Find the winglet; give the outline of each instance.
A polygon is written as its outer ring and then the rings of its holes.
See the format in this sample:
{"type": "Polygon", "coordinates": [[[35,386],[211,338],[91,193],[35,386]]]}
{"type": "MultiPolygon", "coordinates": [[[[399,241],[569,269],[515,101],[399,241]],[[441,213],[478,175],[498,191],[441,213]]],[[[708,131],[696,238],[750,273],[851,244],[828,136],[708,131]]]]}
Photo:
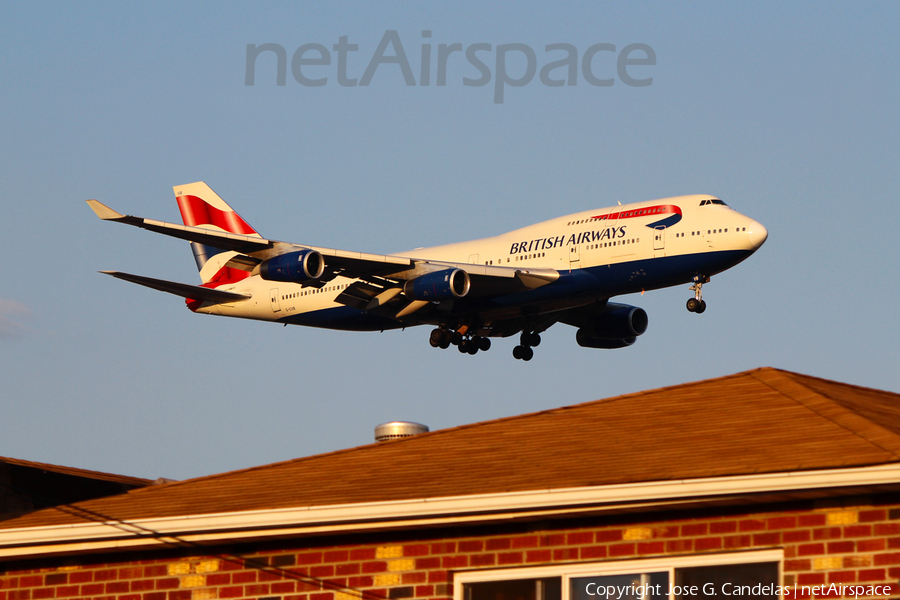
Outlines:
{"type": "Polygon", "coordinates": [[[95,199],[85,200],[98,217],[103,220],[117,220],[125,217],[121,214],[103,204],[95,199]]]}

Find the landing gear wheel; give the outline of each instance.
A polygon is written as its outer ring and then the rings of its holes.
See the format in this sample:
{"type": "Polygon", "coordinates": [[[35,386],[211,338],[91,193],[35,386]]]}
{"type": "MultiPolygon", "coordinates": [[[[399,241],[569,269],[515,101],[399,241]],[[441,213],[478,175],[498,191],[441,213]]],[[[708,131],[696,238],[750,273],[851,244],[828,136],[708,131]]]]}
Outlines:
{"type": "Polygon", "coordinates": [[[471,347],[481,351],[486,351],[490,349],[491,345],[491,341],[487,338],[479,336],[473,336],[468,343],[471,347]]]}
{"type": "Polygon", "coordinates": [[[522,346],[533,347],[539,346],[541,339],[540,335],[536,333],[523,332],[520,339],[522,346]]]}
{"type": "Polygon", "coordinates": [[[514,358],[525,361],[530,361],[533,357],[534,353],[532,349],[527,346],[523,346],[519,345],[514,347],[513,352],[514,358]]]}
{"type": "Polygon", "coordinates": [[[436,348],[447,349],[451,343],[452,333],[445,329],[438,328],[433,330],[430,335],[429,342],[431,346],[436,348]]]}
{"type": "Polygon", "coordinates": [[[534,354],[532,347],[540,345],[541,339],[539,334],[526,330],[521,333],[520,340],[520,345],[515,347],[513,351],[514,358],[528,361],[532,359],[534,354]]]}
{"type": "Polygon", "coordinates": [[[458,345],[458,349],[460,353],[467,353],[471,355],[475,354],[479,351],[480,347],[479,339],[477,336],[470,338],[463,338],[458,345]]]}
{"type": "Polygon", "coordinates": [[[689,312],[700,314],[704,312],[706,308],[706,303],[702,299],[702,285],[709,282],[710,278],[702,275],[695,275],[693,278],[693,284],[689,289],[695,293],[695,297],[688,300],[686,304],[686,307],[689,312]]]}

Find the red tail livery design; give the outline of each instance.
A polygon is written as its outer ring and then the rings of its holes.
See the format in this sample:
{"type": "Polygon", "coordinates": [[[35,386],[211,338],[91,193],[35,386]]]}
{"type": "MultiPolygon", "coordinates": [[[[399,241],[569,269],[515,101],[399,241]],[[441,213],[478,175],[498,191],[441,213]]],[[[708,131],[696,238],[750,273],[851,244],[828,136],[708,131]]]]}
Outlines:
{"type": "Polygon", "coordinates": [[[120,222],[189,241],[200,273],[200,286],[118,272],[102,271],[114,277],[186,298],[189,309],[201,313],[343,330],[375,331],[430,324],[429,344],[437,349],[455,346],[462,353],[473,354],[490,349],[492,339],[519,336],[512,356],[525,361],[531,360],[545,330],[559,322],[576,328],[575,341],[582,347],[611,349],[631,346],[648,328],[648,315],[641,308],[611,301],[615,296],[691,283],[687,309],[697,315],[707,310],[701,288],[715,275],[744,261],[764,243],[768,234],[760,223],[734,210],[717,197],[701,194],[634,203],[575,213],[488,238],[384,255],[311,246],[263,238],[204,182],[173,187],[184,225],[120,214],[94,199],[87,202],[101,219],[120,222]]]}
{"type": "Polygon", "coordinates": [[[176,187],[176,200],[185,225],[202,227],[246,235],[258,235],[256,231],[251,227],[206,184],[201,182],[184,186],[176,187]]]}
{"type": "MultiPolygon", "coordinates": [[[[237,234],[259,236],[257,232],[249,225],[205,183],[198,182],[173,188],[184,225],[237,234]]],[[[216,288],[223,285],[237,282],[250,276],[248,272],[227,266],[229,260],[239,254],[196,242],[191,242],[192,248],[204,287],[216,288]]],[[[188,298],[187,304],[193,311],[202,307],[202,301],[188,298]]]]}

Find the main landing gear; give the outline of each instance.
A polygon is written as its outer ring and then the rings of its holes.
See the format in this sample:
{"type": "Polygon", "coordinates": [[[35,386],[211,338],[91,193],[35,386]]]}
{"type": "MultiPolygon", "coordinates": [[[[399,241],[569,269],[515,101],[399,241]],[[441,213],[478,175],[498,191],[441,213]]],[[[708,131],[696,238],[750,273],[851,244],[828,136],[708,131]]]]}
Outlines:
{"type": "MultiPolygon", "coordinates": [[[[432,330],[430,335],[429,342],[432,347],[446,349],[453,345],[457,346],[460,353],[473,355],[480,351],[486,351],[490,349],[492,344],[489,338],[473,334],[468,327],[463,326],[458,331],[443,327],[432,330]]],[[[520,345],[515,346],[513,350],[513,357],[519,360],[529,361],[533,358],[534,352],[532,348],[540,345],[541,337],[537,332],[523,331],[520,338],[520,345]]]]}
{"type": "Polygon", "coordinates": [[[695,297],[688,300],[686,304],[686,307],[689,312],[693,312],[699,314],[703,313],[706,309],[706,302],[702,298],[702,285],[710,281],[710,277],[699,275],[695,275],[693,278],[693,284],[689,289],[695,292],[695,297]]]}
{"type": "Polygon", "coordinates": [[[475,335],[466,335],[465,328],[461,331],[452,331],[447,329],[439,328],[431,331],[429,342],[432,347],[447,349],[451,344],[457,346],[460,353],[476,354],[479,350],[486,351],[490,349],[492,341],[488,338],[475,335]]]}
{"type": "Polygon", "coordinates": [[[520,345],[513,348],[513,354],[514,358],[526,361],[530,361],[533,357],[534,353],[532,349],[540,344],[541,338],[539,334],[531,332],[523,331],[520,338],[520,345]]]}

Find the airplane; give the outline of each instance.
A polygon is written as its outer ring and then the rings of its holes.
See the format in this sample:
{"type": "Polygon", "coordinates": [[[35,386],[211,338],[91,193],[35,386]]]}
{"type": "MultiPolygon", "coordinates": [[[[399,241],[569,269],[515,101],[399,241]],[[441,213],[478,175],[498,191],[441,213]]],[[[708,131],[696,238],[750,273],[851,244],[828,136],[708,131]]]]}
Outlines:
{"type": "Polygon", "coordinates": [[[611,349],[631,346],[648,328],[648,316],[642,308],[609,301],[616,296],[690,283],[694,295],[687,300],[686,309],[699,315],[707,309],[701,289],[713,276],[745,260],[767,240],[767,228],[710,195],[687,195],[574,213],[487,238],[384,255],[355,252],[270,240],[262,237],[203,181],[174,187],[183,225],[121,214],[95,200],[86,200],[100,219],[128,224],[190,242],[202,284],[191,285],[114,271],[101,273],[185,298],[192,312],[341,330],[380,331],[426,324],[434,327],[428,339],[432,347],[445,349],[453,345],[462,353],[474,354],[491,348],[491,338],[521,336],[512,353],[516,359],[530,361],[544,331],[558,322],[576,327],[576,341],[581,347],[611,349]]]}

